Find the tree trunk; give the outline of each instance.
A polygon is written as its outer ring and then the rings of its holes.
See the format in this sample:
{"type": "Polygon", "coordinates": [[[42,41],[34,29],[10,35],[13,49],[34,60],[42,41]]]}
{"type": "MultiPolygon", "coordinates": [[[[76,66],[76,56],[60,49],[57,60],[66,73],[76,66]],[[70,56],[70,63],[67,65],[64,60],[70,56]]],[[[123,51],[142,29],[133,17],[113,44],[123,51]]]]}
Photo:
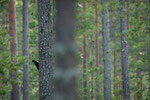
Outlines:
{"type": "Polygon", "coordinates": [[[108,4],[108,0],[102,0],[102,4],[105,8],[105,9],[102,14],[102,30],[103,46],[103,56],[104,72],[104,100],[112,100],[111,87],[111,65],[110,67],[111,63],[110,58],[111,58],[110,54],[110,50],[109,41],[110,41],[109,36],[110,31],[109,27],[110,29],[109,22],[109,13],[107,8],[106,7],[107,2],[108,4]]]}
{"type": "Polygon", "coordinates": [[[23,0],[23,49],[22,47],[23,51],[22,49],[23,55],[24,56],[28,57],[27,58],[25,63],[23,67],[23,100],[29,100],[29,41],[28,26],[28,0],[23,0]]]}
{"type": "Polygon", "coordinates": [[[53,37],[51,30],[50,32],[51,24],[50,11],[51,6],[50,5],[50,0],[38,0],[38,13],[39,29],[39,66],[39,73],[40,89],[40,100],[52,100],[54,92],[54,87],[53,82],[54,78],[53,73],[54,64],[53,53],[53,41],[52,43],[53,37]]]}
{"type": "MultiPolygon", "coordinates": [[[[96,66],[98,70],[97,71],[97,76],[100,77],[100,71],[99,60],[100,62],[99,57],[99,36],[98,23],[98,8],[97,10],[98,6],[97,8],[98,4],[98,0],[95,0],[95,25],[96,29],[95,40],[96,40],[95,44],[96,50],[96,66]]],[[[100,80],[99,77],[97,81],[96,79],[96,89],[97,87],[96,92],[96,100],[100,100],[100,80]]]]}
{"type": "MultiPolygon", "coordinates": [[[[17,51],[18,47],[17,39],[16,26],[16,11],[15,4],[15,0],[10,0],[9,3],[9,33],[12,38],[11,42],[10,40],[11,55],[11,59],[14,64],[17,64],[17,61],[13,59],[13,57],[18,55],[18,49],[17,51]]],[[[10,100],[20,100],[20,94],[19,85],[16,81],[15,83],[12,83],[12,89],[10,97],[10,100]]],[[[14,72],[10,71],[10,76],[12,80],[17,81],[17,70],[14,72]]]]}
{"type": "Polygon", "coordinates": [[[86,35],[84,33],[83,38],[83,86],[84,94],[83,99],[86,100],[87,100],[87,79],[85,73],[86,75],[86,66],[87,68],[86,63],[86,35]]]}
{"type": "MultiPolygon", "coordinates": [[[[121,29],[120,27],[121,35],[121,57],[122,69],[122,73],[123,87],[123,100],[130,100],[130,95],[129,80],[129,75],[128,68],[129,70],[128,61],[128,44],[126,39],[125,32],[127,29],[127,16],[126,16],[122,18],[120,18],[121,29]]],[[[121,12],[123,14],[127,11],[125,3],[125,0],[124,1],[124,3],[122,7],[121,12]]]]}
{"type": "MultiPolygon", "coordinates": [[[[119,76],[120,82],[119,81],[120,85],[119,83],[119,89],[122,89],[123,85],[121,84],[123,84],[122,79],[122,72],[119,72],[119,76]]],[[[118,54],[119,58],[119,67],[122,68],[121,63],[121,53],[118,54]]],[[[123,100],[123,92],[122,92],[118,95],[120,95],[120,100],[123,100]]]]}
{"type": "Polygon", "coordinates": [[[129,29],[130,25],[130,16],[129,12],[130,0],[126,0],[127,2],[127,29],[129,29]]]}
{"type": "Polygon", "coordinates": [[[57,12],[56,17],[56,69],[55,76],[56,92],[53,100],[78,100],[77,94],[76,77],[77,73],[76,62],[75,54],[76,50],[76,46],[74,41],[75,31],[75,9],[76,5],[75,4],[75,0],[56,0],[56,8],[57,12]]]}
{"type": "MultiPolygon", "coordinates": [[[[85,73],[86,75],[86,71],[87,65],[86,66],[87,58],[86,45],[86,36],[84,33],[83,38],[83,91],[84,93],[83,100],[87,100],[87,79],[85,73]]],[[[86,1],[84,0],[83,3],[83,11],[84,15],[85,17],[86,10],[86,1]]],[[[84,16],[83,22],[86,20],[86,16],[85,18],[84,16]]]]}

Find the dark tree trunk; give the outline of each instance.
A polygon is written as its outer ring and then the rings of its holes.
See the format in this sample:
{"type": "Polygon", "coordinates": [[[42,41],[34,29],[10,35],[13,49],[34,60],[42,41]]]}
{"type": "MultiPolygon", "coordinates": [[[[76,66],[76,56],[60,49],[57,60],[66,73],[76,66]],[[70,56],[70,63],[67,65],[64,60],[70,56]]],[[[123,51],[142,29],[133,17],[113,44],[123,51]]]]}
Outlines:
{"type": "Polygon", "coordinates": [[[23,100],[29,100],[29,41],[28,26],[28,0],[23,0],[23,47],[22,48],[23,56],[26,56],[27,58],[25,63],[23,67],[23,100]]]}
{"type": "Polygon", "coordinates": [[[39,70],[40,90],[40,100],[52,100],[54,92],[54,84],[53,86],[54,77],[53,73],[54,63],[53,54],[54,56],[53,49],[53,41],[52,43],[53,37],[52,32],[50,30],[51,26],[50,19],[51,21],[50,12],[51,11],[50,8],[51,8],[50,4],[50,0],[38,0],[38,13],[39,29],[39,70]]]}
{"type": "MultiPolygon", "coordinates": [[[[10,40],[11,55],[12,62],[15,64],[17,64],[17,61],[13,59],[13,57],[18,55],[18,45],[17,40],[16,25],[16,11],[15,4],[15,0],[10,0],[9,3],[9,33],[12,38],[11,42],[10,40]]],[[[12,89],[10,97],[10,100],[20,100],[20,95],[19,84],[17,83],[12,83],[12,89]]],[[[12,80],[17,81],[17,69],[15,72],[11,72],[10,70],[10,76],[12,80]]]]}
{"type": "Polygon", "coordinates": [[[87,59],[86,54],[86,35],[84,33],[83,38],[83,84],[84,94],[83,99],[86,100],[87,100],[87,79],[85,73],[86,75],[86,66],[87,68],[86,63],[86,57],[87,59]]]}
{"type": "Polygon", "coordinates": [[[107,8],[106,7],[107,2],[108,4],[108,0],[102,0],[102,4],[105,8],[105,9],[102,14],[102,30],[103,46],[103,56],[104,72],[104,100],[112,100],[111,87],[111,66],[110,66],[111,64],[110,57],[111,59],[110,52],[109,40],[110,41],[109,35],[110,31],[109,27],[110,29],[109,20],[109,13],[107,8]]]}
{"type": "MultiPolygon", "coordinates": [[[[100,71],[99,60],[100,62],[99,57],[99,36],[98,23],[98,0],[95,0],[95,22],[96,32],[95,37],[96,43],[95,41],[96,53],[96,66],[98,70],[97,71],[97,76],[100,77],[100,71]]],[[[100,100],[100,83],[99,79],[100,81],[99,77],[97,81],[96,79],[96,89],[97,87],[96,92],[96,100],[100,100]]]]}
{"type": "Polygon", "coordinates": [[[57,12],[56,17],[56,69],[55,76],[56,92],[53,100],[78,100],[77,94],[76,77],[77,73],[76,62],[75,54],[76,50],[76,46],[74,40],[75,34],[75,6],[76,0],[56,0],[56,8],[57,12]]]}
{"type": "MultiPolygon", "coordinates": [[[[124,16],[124,17],[120,19],[120,23],[121,25],[120,29],[121,33],[121,57],[122,69],[122,73],[123,87],[123,99],[126,100],[130,100],[130,94],[129,79],[129,71],[128,73],[129,68],[128,63],[128,44],[126,39],[125,32],[127,29],[127,16],[124,16]]],[[[121,11],[122,15],[123,13],[124,15],[127,10],[126,7],[125,0],[124,0],[124,4],[122,6],[121,11]]]]}
{"type": "MultiPolygon", "coordinates": [[[[84,33],[83,38],[83,86],[84,92],[83,90],[84,93],[83,100],[87,100],[87,79],[85,73],[86,75],[86,70],[87,64],[86,66],[87,58],[86,45],[86,36],[84,33]]],[[[86,1],[84,0],[83,3],[83,11],[84,15],[85,17],[86,10],[86,1]]],[[[84,16],[83,23],[86,19],[86,16],[85,18],[84,16]]]]}

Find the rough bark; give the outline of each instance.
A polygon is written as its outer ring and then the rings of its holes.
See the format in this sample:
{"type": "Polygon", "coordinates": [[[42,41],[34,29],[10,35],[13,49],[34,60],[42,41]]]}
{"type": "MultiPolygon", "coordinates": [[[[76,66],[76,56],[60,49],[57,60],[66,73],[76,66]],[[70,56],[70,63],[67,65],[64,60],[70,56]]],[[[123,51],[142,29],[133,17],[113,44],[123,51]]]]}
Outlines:
{"type": "Polygon", "coordinates": [[[76,48],[74,40],[75,32],[75,4],[76,0],[56,0],[56,11],[57,9],[56,18],[56,69],[55,76],[56,92],[53,100],[78,100],[77,94],[76,77],[77,74],[75,52],[76,52],[76,48]]]}
{"type": "Polygon", "coordinates": [[[40,87],[40,91],[39,89],[40,95],[40,100],[52,100],[54,92],[54,87],[53,82],[54,78],[53,71],[54,66],[53,52],[53,41],[52,43],[53,37],[51,30],[50,32],[51,24],[50,11],[51,6],[50,5],[50,0],[38,0],[38,14],[39,30],[39,66],[39,78],[40,84],[39,82],[40,87]]]}
{"type": "Polygon", "coordinates": [[[26,56],[27,57],[26,60],[25,64],[23,66],[23,100],[29,100],[29,38],[28,34],[29,36],[28,31],[28,0],[23,0],[23,47],[22,48],[23,56],[26,56]]]}
{"type": "MultiPolygon", "coordinates": [[[[15,4],[15,0],[10,0],[9,3],[9,34],[12,38],[11,42],[10,40],[11,55],[11,59],[14,64],[17,64],[17,61],[13,59],[13,57],[18,55],[18,45],[17,40],[16,25],[16,11],[15,4]]],[[[20,100],[20,94],[19,85],[16,81],[15,83],[12,83],[12,90],[10,96],[10,100],[20,100]]],[[[10,76],[12,80],[17,81],[17,70],[14,72],[10,71],[10,76]]]]}
{"type": "MultiPolygon", "coordinates": [[[[129,79],[129,74],[128,69],[129,71],[128,60],[128,44],[126,38],[125,32],[127,29],[127,16],[123,16],[125,17],[120,18],[120,22],[121,26],[120,25],[121,37],[121,57],[122,71],[123,88],[123,100],[130,100],[130,94],[129,79]]],[[[122,4],[121,13],[122,15],[127,11],[125,1],[123,5],[122,4]]]]}
{"type": "MultiPolygon", "coordinates": [[[[100,77],[100,69],[99,60],[100,62],[99,57],[99,36],[98,23],[98,0],[95,0],[95,25],[96,29],[95,40],[96,40],[95,44],[96,50],[96,66],[98,70],[97,71],[97,76],[100,77]]],[[[99,78],[96,82],[96,89],[97,87],[96,92],[96,100],[100,100],[100,81],[98,80],[100,80],[99,78]]]]}
{"type": "Polygon", "coordinates": [[[109,20],[109,13],[107,8],[106,5],[108,2],[108,0],[102,0],[102,4],[105,8],[105,9],[102,13],[102,32],[103,44],[102,42],[103,50],[103,56],[104,72],[104,100],[112,100],[111,87],[111,64],[110,57],[111,59],[110,52],[109,40],[110,41],[109,35],[110,31],[109,27],[110,29],[109,20]]]}

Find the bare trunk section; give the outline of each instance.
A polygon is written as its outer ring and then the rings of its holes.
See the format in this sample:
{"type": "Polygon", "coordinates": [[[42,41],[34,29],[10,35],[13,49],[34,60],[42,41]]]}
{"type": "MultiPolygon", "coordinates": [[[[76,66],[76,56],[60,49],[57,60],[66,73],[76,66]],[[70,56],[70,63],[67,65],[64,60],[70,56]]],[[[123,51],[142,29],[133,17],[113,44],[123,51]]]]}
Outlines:
{"type": "Polygon", "coordinates": [[[126,0],[127,2],[127,29],[129,29],[130,25],[130,21],[129,23],[130,19],[129,8],[130,4],[130,0],[126,0]]]}
{"type": "Polygon", "coordinates": [[[54,92],[54,84],[53,86],[54,78],[53,71],[54,66],[53,47],[53,36],[51,30],[50,32],[51,26],[51,19],[50,12],[51,12],[50,8],[51,8],[50,4],[50,0],[38,0],[38,13],[39,29],[39,66],[39,70],[40,92],[40,100],[52,100],[54,92]]]}
{"type": "Polygon", "coordinates": [[[86,35],[84,33],[83,38],[83,84],[84,94],[83,99],[86,100],[87,100],[87,79],[85,73],[86,75],[86,66],[87,68],[86,63],[86,35]]]}
{"type": "Polygon", "coordinates": [[[26,56],[27,58],[25,63],[23,67],[23,100],[29,100],[29,41],[28,26],[28,0],[23,0],[23,47],[22,48],[23,56],[26,56]]]}
{"type": "MultiPolygon", "coordinates": [[[[100,76],[100,69],[99,60],[100,62],[99,57],[99,36],[98,23],[98,0],[95,0],[95,22],[96,32],[95,37],[96,43],[95,41],[96,53],[96,65],[98,70],[97,71],[97,76],[101,77],[100,76]]],[[[96,82],[96,88],[97,86],[96,93],[96,100],[100,100],[100,81],[98,80],[100,80],[99,78],[96,82]]]]}
{"type": "MultiPolygon", "coordinates": [[[[11,42],[10,40],[11,55],[11,59],[14,64],[17,64],[17,61],[13,59],[13,57],[18,55],[18,45],[17,41],[16,26],[16,11],[15,4],[15,0],[10,0],[9,3],[9,33],[12,38],[11,42]]],[[[20,94],[19,85],[16,81],[15,83],[12,83],[12,89],[10,97],[10,100],[20,100],[20,94]]],[[[11,72],[10,70],[10,76],[12,80],[17,81],[17,69],[15,72],[11,72]]]]}
{"type": "MultiPolygon", "coordinates": [[[[83,38],[83,91],[84,93],[83,100],[87,100],[87,79],[85,73],[86,75],[86,70],[87,64],[86,66],[87,58],[86,45],[86,36],[84,33],[83,38]]],[[[84,16],[83,23],[86,19],[85,15],[86,11],[86,1],[84,0],[83,3],[83,10],[84,16]]]]}
{"type": "MultiPolygon", "coordinates": [[[[122,78],[122,71],[121,73],[120,71],[119,76],[120,82],[119,87],[121,90],[123,86],[122,83],[123,85],[122,78]]],[[[118,54],[118,55],[120,59],[119,60],[119,67],[122,68],[121,63],[121,53],[118,54]]],[[[120,95],[120,99],[118,100],[123,100],[123,93],[121,91],[120,95]]]]}
{"type": "Polygon", "coordinates": [[[107,8],[106,7],[107,2],[108,4],[108,0],[102,0],[102,4],[105,8],[105,9],[102,14],[102,30],[103,46],[103,56],[104,72],[104,100],[112,100],[111,87],[111,64],[110,57],[111,59],[110,52],[110,48],[109,43],[110,39],[109,37],[110,31],[109,27],[110,29],[109,20],[109,13],[107,8]]]}
{"type": "MultiPolygon", "coordinates": [[[[124,18],[120,18],[120,22],[121,26],[120,28],[121,34],[121,57],[122,69],[122,73],[123,87],[123,100],[130,100],[130,94],[129,79],[129,71],[128,73],[129,68],[128,63],[128,44],[126,39],[125,32],[127,29],[127,16],[122,17],[124,18]]],[[[126,11],[127,13],[126,5],[126,1],[124,0],[124,4],[122,6],[121,13],[124,14],[125,14],[126,11]]]]}
{"type": "Polygon", "coordinates": [[[56,17],[56,71],[55,76],[56,92],[53,100],[78,100],[77,92],[76,79],[77,72],[76,63],[76,56],[75,58],[76,52],[76,46],[74,41],[75,33],[75,14],[76,0],[56,0],[56,8],[57,12],[56,17]]]}

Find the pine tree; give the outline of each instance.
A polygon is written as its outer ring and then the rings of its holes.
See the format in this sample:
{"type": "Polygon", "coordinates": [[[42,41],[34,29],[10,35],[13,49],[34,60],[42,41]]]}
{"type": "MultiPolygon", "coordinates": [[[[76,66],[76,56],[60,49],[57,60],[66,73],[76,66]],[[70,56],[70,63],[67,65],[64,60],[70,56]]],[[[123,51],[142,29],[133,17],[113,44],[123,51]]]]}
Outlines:
{"type": "MultiPolygon", "coordinates": [[[[17,40],[16,25],[16,11],[15,4],[15,0],[10,0],[9,3],[9,33],[12,38],[12,40],[10,42],[11,55],[11,59],[15,66],[17,64],[17,60],[14,59],[14,57],[18,55],[18,45],[17,40]]],[[[20,90],[18,82],[13,82],[12,85],[12,89],[10,97],[10,100],[20,100],[20,90]]],[[[18,76],[17,75],[18,71],[17,73],[17,70],[13,71],[10,71],[10,74],[11,80],[16,81],[17,81],[18,76]]]]}
{"type": "Polygon", "coordinates": [[[124,0],[121,10],[122,16],[124,16],[120,18],[120,23],[121,27],[120,25],[121,37],[121,57],[122,71],[123,89],[123,99],[126,100],[130,100],[130,94],[129,79],[129,74],[128,70],[129,72],[128,59],[128,43],[126,39],[125,31],[127,30],[127,16],[125,16],[126,11],[127,13],[127,9],[126,6],[127,8],[126,1],[127,0],[124,0]]]}
{"type": "Polygon", "coordinates": [[[39,30],[39,66],[39,73],[40,89],[40,100],[52,100],[54,92],[54,78],[53,71],[54,66],[53,57],[54,59],[53,54],[54,56],[53,49],[53,44],[52,39],[53,41],[52,33],[50,29],[51,29],[51,21],[50,8],[51,8],[50,4],[50,0],[38,0],[38,14],[39,30]]]}
{"type": "Polygon", "coordinates": [[[29,41],[28,26],[28,0],[23,0],[23,44],[22,48],[23,56],[24,56],[28,57],[26,59],[26,61],[23,67],[23,100],[29,100],[29,41]]]}
{"type": "Polygon", "coordinates": [[[56,72],[55,74],[56,92],[53,100],[78,100],[77,94],[76,77],[77,73],[76,62],[75,51],[76,53],[76,46],[74,41],[75,35],[75,7],[76,1],[74,0],[56,0],[56,11],[57,9],[56,18],[56,72]]]}
{"type": "Polygon", "coordinates": [[[102,44],[103,48],[103,56],[104,72],[104,100],[112,100],[111,87],[111,64],[110,57],[111,59],[110,55],[110,51],[109,40],[110,42],[109,35],[110,31],[109,27],[110,29],[109,22],[109,13],[107,8],[106,5],[108,2],[108,0],[102,0],[102,4],[105,9],[102,13],[102,31],[103,45],[102,44]]]}

